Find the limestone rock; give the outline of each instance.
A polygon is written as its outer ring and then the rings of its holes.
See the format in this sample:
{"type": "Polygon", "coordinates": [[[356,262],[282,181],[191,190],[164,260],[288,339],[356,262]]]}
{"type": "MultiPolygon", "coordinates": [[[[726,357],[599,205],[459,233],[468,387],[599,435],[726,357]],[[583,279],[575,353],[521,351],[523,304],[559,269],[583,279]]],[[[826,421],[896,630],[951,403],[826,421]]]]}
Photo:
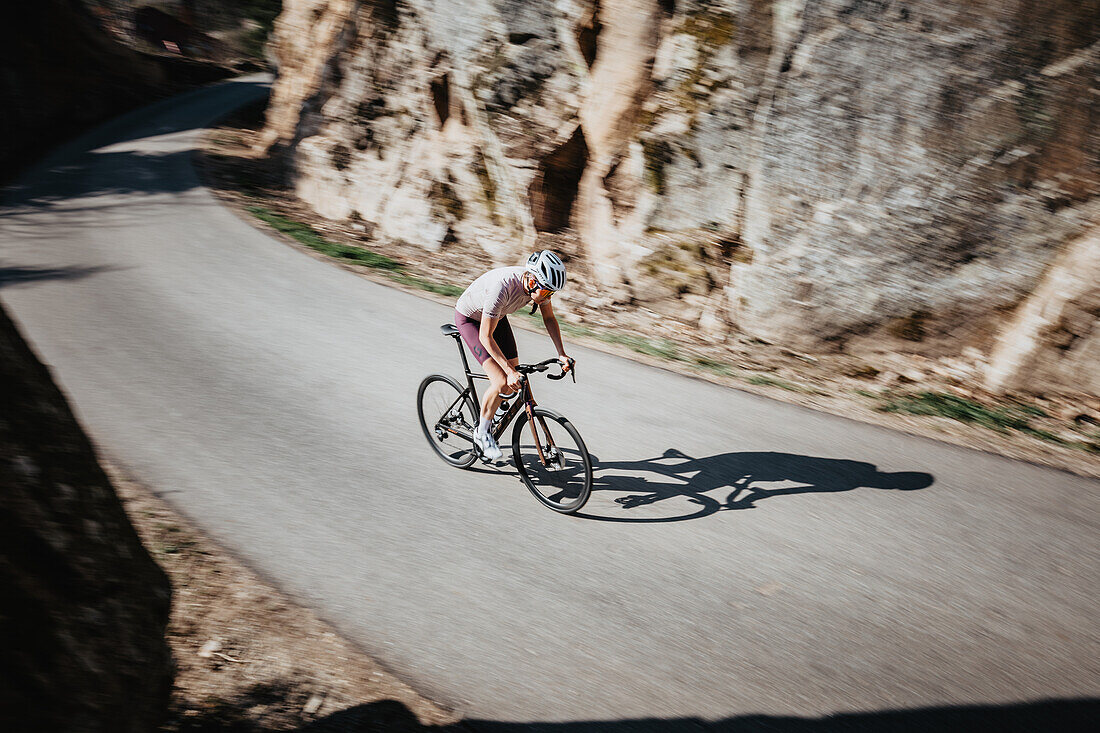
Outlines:
{"type": "MultiPolygon", "coordinates": [[[[434,0],[287,0],[277,35],[280,67],[265,140],[286,156],[299,195],[332,219],[356,216],[376,225],[379,236],[437,249],[449,242],[484,250],[487,264],[516,261],[537,242],[571,231],[586,270],[614,302],[641,302],[667,313],[684,294],[701,295],[725,312],[727,327],[799,350],[894,348],[940,356],[987,348],[1072,241],[1078,241],[1100,216],[1100,24],[1100,0],[868,2],[847,0],[557,0],[434,0]]],[[[1039,350],[1029,373],[1094,391],[1097,377],[1091,305],[1066,313],[1073,354],[1039,350]]]]}
{"type": "Polygon", "coordinates": [[[1016,311],[1000,333],[985,374],[987,386],[993,390],[1020,389],[1035,391],[1052,388],[1068,389],[1100,394],[1100,256],[1100,226],[1070,244],[1044,276],[1039,286],[1016,311]]]}

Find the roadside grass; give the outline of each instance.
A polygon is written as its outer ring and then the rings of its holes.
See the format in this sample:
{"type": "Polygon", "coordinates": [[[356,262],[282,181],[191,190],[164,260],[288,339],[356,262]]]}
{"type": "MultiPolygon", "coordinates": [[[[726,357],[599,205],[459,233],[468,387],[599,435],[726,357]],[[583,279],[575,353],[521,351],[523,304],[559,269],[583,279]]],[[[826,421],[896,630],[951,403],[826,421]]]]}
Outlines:
{"type": "MultiPolygon", "coordinates": [[[[606,343],[624,346],[638,353],[674,361],[684,361],[688,360],[671,340],[663,338],[657,339],[651,339],[631,334],[616,333],[611,331],[598,330],[587,327],[569,323],[560,323],[561,330],[568,336],[590,338],[606,343]]],[[[532,315],[530,319],[541,322],[540,316],[532,315]]]]}
{"type": "MultiPolygon", "coordinates": [[[[561,323],[561,330],[568,336],[591,338],[606,343],[624,346],[636,352],[667,360],[686,363],[698,369],[724,377],[733,377],[754,385],[778,387],[793,392],[812,394],[827,394],[820,390],[793,384],[770,376],[748,372],[723,361],[704,356],[693,356],[686,354],[669,338],[649,339],[639,336],[600,330],[568,323],[561,323]]],[[[538,320],[538,316],[531,316],[531,320],[538,320]]]]}
{"type": "Polygon", "coordinates": [[[1014,430],[1048,442],[1092,452],[1100,452],[1100,444],[1094,442],[1069,440],[1044,429],[1034,427],[1031,423],[1031,418],[1050,417],[1045,411],[1033,405],[1013,403],[998,407],[991,407],[960,396],[939,392],[923,391],[915,393],[899,395],[872,395],[887,402],[876,407],[877,411],[943,417],[966,423],[978,425],[1004,434],[1014,430]]]}
{"type": "Polygon", "coordinates": [[[276,230],[291,237],[300,243],[326,256],[384,271],[393,281],[412,287],[444,296],[456,297],[462,293],[464,289],[458,286],[430,281],[407,273],[398,261],[365,248],[332,242],[308,225],[277,213],[263,206],[248,206],[247,211],[276,230]]]}
{"type": "Polygon", "coordinates": [[[1000,408],[991,408],[969,399],[945,393],[926,391],[889,398],[886,403],[877,407],[879,411],[944,417],[967,423],[972,423],[1004,433],[1012,429],[1026,432],[1031,429],[1027,412],[1000,408]]]}
{"type": "Polygon", "coordinates": [[[696,357],[693,363],[699,368],[723,376],[738,376],[733,367],[726,363],[707,357],[696,357]]]}
{"type": "Polygon", "coordinates": [[[328,256],[373,268],[392,271],[401,271],[401,265],[395,260],[363,248],[332,242],[308,225],[277,213],[263,206],[250,206],[246,209],[257,218],[302,244],[328,256]]]}
{"type": "Polygon", "coordinates": [[[599,339],[608,343],[621,345],[639,353],[663,359],[678,361],[684,360],[675,343],[668,339],[663,338],[657,339],[650,339],[630,334],[621,334],[613,332],[600,333],[599,339]]]}
{"type": "Polygon", "coordinates": [[[771,386],[794,392],[806,391],[801,388],[786,381],[765,375],[752,375],[745,380],[750,384],[761,386],[771,386]]]}

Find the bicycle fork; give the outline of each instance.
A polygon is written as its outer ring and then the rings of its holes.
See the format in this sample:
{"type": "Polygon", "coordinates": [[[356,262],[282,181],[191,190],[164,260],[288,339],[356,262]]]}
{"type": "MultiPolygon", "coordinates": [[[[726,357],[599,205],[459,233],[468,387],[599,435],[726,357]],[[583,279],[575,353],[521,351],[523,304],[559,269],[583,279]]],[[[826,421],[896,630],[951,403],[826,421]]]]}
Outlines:
{"type": "MultiPolygon", "coordinates": [[[[529,400],[526,406],[528,416],[528,420],[537,452],[542,466],[547,468],[548,464],[542,445],[542,442],[539,437],[536,422],[536,417],[533,411],[533,400],[529,400]]],[[[557,452],[557,448],[542,416],[537,416],[538,423],[546,437],[547,443],[547,448],[557,452]]]]}

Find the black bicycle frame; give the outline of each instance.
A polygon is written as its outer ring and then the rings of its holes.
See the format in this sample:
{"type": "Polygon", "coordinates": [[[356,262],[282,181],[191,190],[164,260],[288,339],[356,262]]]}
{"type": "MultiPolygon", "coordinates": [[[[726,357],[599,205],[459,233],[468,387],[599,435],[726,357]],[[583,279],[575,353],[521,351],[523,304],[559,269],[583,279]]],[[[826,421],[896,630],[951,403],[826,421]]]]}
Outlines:
{"type": "MultiPolygon", "coordinates": [[[[467,379],[467,387],[447,410],[445,414],[449,412],[464,399],[471,395],[478,410],[477,419],[480,419],[481,403],[474,384],[474,379],[482,379],[488,381],[489,377],[485,374],[475,372],[471,370],[459,333],[450,334],[455,340],[462,362],[465,375],[467,379]]],[[[530,418],[533,426],[534,416],[533,409],[536,405],[529,387],[529,378],[525,377],[522,383],[520,397],[512,405],[504,416],[498,421],[496,429],[491,433],[497,441],[518,412],[522,409],[528,409],[530,418]]],[[[472,441],[473,436],[461,436],[466,438],[472,441]]],[[[456,431],[451,431],[458,435],[462,435],[456,431]]]]}

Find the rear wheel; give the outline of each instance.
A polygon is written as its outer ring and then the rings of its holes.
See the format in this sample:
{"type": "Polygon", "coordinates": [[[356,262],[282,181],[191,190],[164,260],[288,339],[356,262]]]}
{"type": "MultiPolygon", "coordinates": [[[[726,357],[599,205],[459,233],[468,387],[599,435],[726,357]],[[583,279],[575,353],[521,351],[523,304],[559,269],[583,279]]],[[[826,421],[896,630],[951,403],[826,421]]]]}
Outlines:
{"type": "Polygon", "coordinates": [[[541,503],[561,513],[573,513],[580,509],[589,498],[592,485],[592,470],[591,459],[578,431],[566,418],[544,408],[534,408],[534,434],[526,411],[519,413],[513,429],[512,444],[514,462],[525,485],[541,503]],[[536,445],[535,433],[539,436],[536,445]]]}
{"type": "Polygon", "coordinates": [[[451,377],[439,374],[427,376],[420,384],[417,400],[418,414],[422,429],[433,450],[450,465],[461,468],[469,467],[476,459],[477,455],[472,440],[479,414],[475,403],[468,395],[463,396],[463,388],[451,377]]]}

